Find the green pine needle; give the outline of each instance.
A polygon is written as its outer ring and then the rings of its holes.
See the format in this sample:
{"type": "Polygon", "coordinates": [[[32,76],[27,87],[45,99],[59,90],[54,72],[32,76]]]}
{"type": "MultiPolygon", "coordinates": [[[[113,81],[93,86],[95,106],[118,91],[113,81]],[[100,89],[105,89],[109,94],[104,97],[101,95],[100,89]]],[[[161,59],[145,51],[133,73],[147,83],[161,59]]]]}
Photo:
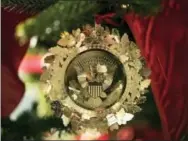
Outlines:
{"type": "Polygon", "coordinates": [[[96,2],[92,2],[88,3],[88,1],[74,1],[70,0],[72,1],[60,1],[53,6],[42,12],[38,15],[32,19],[30,19],[24,23],[23,27],[26,34],[25,35],[29,38],[35,35],[39,37],[39,42],[45,43],[45,45],[50,46],[54,46],[60,37],[61,32],[66,31],[70,31],[73,29],[81,27],[85,24],[94,24],[94,15],[98,12],[100,11],[99,5],[96,4],[96,2]]]}
{"type": "Polygon", "coordinates": [[[32,14],[39,12],[51,6],[60,0],[2,0],[1,2],[1,6],[5,9],[9,11],[13,11],[12,10],[20,13],[25,12],[32,14]]]}

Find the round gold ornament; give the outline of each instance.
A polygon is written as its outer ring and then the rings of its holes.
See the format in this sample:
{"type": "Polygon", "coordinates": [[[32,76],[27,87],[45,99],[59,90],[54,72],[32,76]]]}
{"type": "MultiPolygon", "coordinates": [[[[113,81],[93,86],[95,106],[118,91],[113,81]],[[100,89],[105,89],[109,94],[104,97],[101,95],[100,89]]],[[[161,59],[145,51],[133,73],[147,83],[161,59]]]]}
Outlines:
{"type": "Polygon", "coordinates": [[[134,43],[129,40],[127,34],[124,34],[121,38],[116,30],[111,31],[107,28],[104,28],[99,25],[92,27],[86,24],[81,31],[80,29],[74,30],[71,35],[67,32],[62,33],[61,38],[58,42],[56,47],[49,49],[49,53],[43,58],[43,66],[45,70],[41,77],[42,87],[47,98],[52,104],[56,113],[63,118],[63,121],[66,125],[71,122],[73,130],[77,132],[84,132],[89,129],[95,129],[99,132],[106,132],[110,129],[112,130],[120,128],[118,126],[125,124],[134,117],[134,113],[138,112],[142,109],[137,105],[146,100],[144,94],[151,81],[142,73],[145,68],[140,52],[140,51],[134,43]]]}

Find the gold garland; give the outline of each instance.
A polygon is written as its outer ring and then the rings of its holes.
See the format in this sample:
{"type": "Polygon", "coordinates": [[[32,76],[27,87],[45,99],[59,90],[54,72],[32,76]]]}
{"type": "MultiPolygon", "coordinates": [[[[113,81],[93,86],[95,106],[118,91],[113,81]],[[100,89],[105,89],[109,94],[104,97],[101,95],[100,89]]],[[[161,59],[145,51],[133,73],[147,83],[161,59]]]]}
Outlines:
{"type": "MultiPolygon", "coordinates": [[[[119,126],[125,124],[132,119],[135,113],[141,111],[141,109],[138,104],[142,103],[146,100],[144,94],[146,90],[150,84],[150,79],[147,78],[144,73],[145,67],[142,60],[143,60],[140,54],[140,51],[137,47],[133,42],[129,41],[127,34],[124,34],[121,38],[116,30],[111,31],[107,28],[104,28],[96,24],[94,28],[89,25],[84,26],[82,31],[79,29],[73,30],[71,35],[67,32],[62,33],[61,38],[58,42],[56,47],[49,49],[49,53],[44,56],[43,62],[44,72],[41,77],[42,88],[48,100],[52,102],[57,100],[61,105],[61,111],[63,114],[64,124],[67,124],[64,122],[71,122],[74,130],[77,132],[83,132],[88,129],[96,129],[100,132],[107,132],[110,127],[111,130],[118,129],[119,126]],[[121,63],[124,71],[126,75],[125,87],[119,86],[116,92],[112,92],[108,96],[104,94],[99,96],[107,99],[100,105],[103,105],[92,109],[85,108],[74,101],[79,95],[74,94],[70,96],[67,91],[67,85],[65,81],[67,76],[67,69],[73,60],[80,54],[89,51],[94,51],[96,50],[104,51],[111,54],[117,58],[121,63]],[[121,96],[117,99],[120,89],[122,90],[121,96]],[[110,102],[114,104],[109,106],[104,106],[105,104],[109,105],[110,102]],[[113,99],[115,102],[113,103],[113,99]]],[[[92,103],[92,99],[85,105],[90,106],[99,102],[100,104],[100,100],[92,103]]]]}

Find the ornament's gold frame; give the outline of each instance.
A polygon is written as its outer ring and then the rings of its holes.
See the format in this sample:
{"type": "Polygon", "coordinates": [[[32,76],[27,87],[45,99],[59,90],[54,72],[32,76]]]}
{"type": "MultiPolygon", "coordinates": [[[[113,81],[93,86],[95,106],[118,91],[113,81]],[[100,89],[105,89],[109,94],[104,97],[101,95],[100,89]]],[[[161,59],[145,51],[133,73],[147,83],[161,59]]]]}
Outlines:
{"type": "MultiPolygon", "coordinates": [[[[58,46],[54,47],[49,50],[50,54],[54,56],[54,60],[50,64],[50,65],[44,72],[41,77],[42,88],[44,91],[44,93],[49,101],[59,101],[63,105],[62,108],[63,113],[67,108],[70,113],[75,113],[73,114],[66,114],[70,118],[76,114],[82,125],[84,126],[84,122],[91,120],[95,118],[99,118],[99,114],[98,111],[91,110],[85,109],[76,104],[67,94],[64,81],[66,69],[71,61],[73,59],[79,54],[83,52],[91,50],[96,49],[104,50],[116,56],[120,60],[123,65],[126,76],[126,88],[123,93],[121,98],[114,105],[109,108],[104,110],[102,114],[106,113],[105,115],[118,112],[122,108],[124,108],[125,112],[132,113],[138,112],[142,109],[137,105],[139,101],[141,101],[146,98],[144,97],[145,89],[149,86],[150,80],[146,78],[140,73],[144,66],[141,60],[140,51],[134,43],[129,41],[126,34],[124,34],[119,43],[115,44],[110,47],[99,43],[97,46],[92,44],[85,44],[84,46],[67,48],[58,46]],[[126,42],[126,44],[122,43],[126,42]],[[88,117],[86,118],[83,117],[88,117]]],[[[102,120],[106,125],[106,119],[102,116],[102,120]]]]}

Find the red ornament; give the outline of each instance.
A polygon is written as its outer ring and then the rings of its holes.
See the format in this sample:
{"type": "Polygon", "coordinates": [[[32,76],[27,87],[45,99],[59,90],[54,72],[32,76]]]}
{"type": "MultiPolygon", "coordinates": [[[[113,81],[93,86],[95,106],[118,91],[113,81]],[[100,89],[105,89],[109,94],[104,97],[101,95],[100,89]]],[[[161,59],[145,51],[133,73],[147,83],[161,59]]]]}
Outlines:
{"type": "Polygon", "coordinates": [[[131,127],[127,127],[122,129],[117,133],[117,140],[133,140],[135,136],[135,132],[133,128],[131,127]]]}
{"type": "Polygon", "coordinates": [[[97,140],[102,140],[100,141],[105,140],[109,140],[109,135],[108,134],[104,134],[100,136],[97,140]]]}
{"type": "Polygon", "coordinates": [[[24,58],[19,68],[19,70],[24,72],[27,73],[34,73],[38,74],[42,73],[43,69],[42,71],[42,68],[41,64],[42,56],[38,55],[33,55],[27,54],[24,58]]]}

